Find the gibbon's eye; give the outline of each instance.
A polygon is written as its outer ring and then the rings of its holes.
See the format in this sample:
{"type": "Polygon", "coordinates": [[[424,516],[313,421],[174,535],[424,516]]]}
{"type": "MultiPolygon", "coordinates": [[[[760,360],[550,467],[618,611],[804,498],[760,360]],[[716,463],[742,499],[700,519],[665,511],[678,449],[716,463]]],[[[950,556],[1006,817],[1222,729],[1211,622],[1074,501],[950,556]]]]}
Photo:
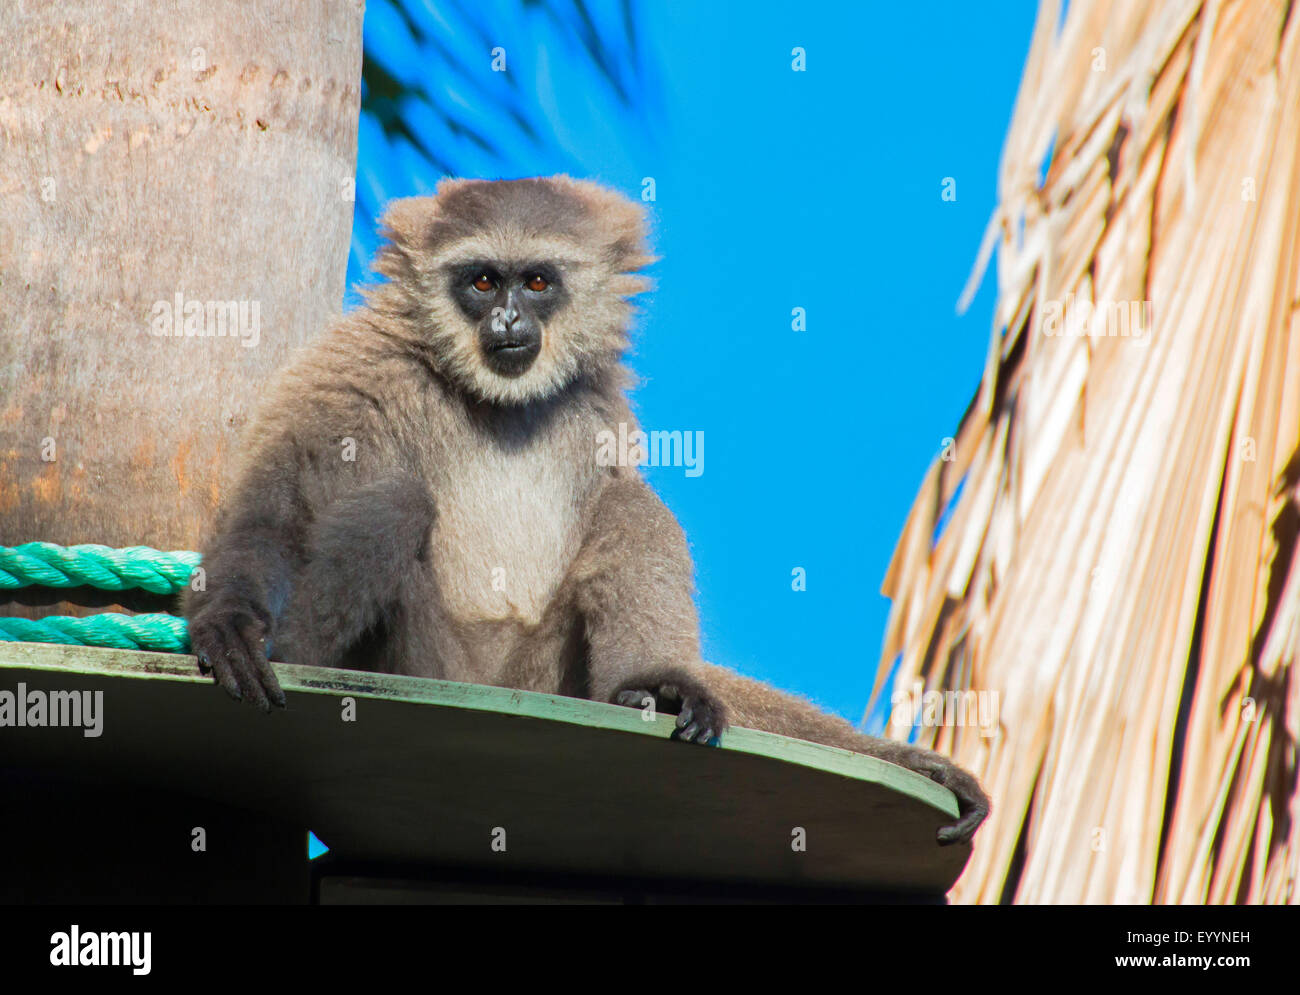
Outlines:
{"type": "Polygon", "coordinates": [[[486,273],[482,273],[473,281],[472,285],[475,290],[486,293],[494,289],[496,283],[486,273]]]}
{"type": "Polygon", "coordinates": [[[537,293],[545,291],[550,285],[546,279],[539,275],[534,275],[526,281],[526,288],[537,293]]]}

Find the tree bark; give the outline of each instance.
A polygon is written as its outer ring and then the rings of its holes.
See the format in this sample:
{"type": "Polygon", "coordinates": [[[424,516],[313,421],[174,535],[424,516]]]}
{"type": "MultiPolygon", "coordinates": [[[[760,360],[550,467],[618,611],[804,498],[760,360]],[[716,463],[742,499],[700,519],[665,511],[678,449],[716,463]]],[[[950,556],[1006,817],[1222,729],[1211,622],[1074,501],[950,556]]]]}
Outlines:
{"type": "Polygon", "coordinates": [[[225,465],[264,380],[341,308],[353,209],[363,4],[358,0],[302,5],[290,0],[61,1],[57,4],[18,1],[0,8],[0,340],[0,545],[32,541],[195,548],[221,496],[225,465]]]}

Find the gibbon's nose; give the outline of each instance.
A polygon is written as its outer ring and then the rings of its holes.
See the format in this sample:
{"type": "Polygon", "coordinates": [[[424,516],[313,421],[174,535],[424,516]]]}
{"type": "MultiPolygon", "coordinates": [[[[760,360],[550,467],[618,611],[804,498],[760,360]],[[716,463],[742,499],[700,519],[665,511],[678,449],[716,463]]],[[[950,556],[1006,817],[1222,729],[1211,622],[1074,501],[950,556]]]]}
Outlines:
{"type": "Polygon", "coordinates": [[[494,309],[489,324],[488,332],[493,339],[510,340],[516,338],[527,338],[529,333],[526,329],[520,328],[521,324],[531,324],[531,322],[521,322],[522,316],[520,310],[512,304],[494,309]]]}

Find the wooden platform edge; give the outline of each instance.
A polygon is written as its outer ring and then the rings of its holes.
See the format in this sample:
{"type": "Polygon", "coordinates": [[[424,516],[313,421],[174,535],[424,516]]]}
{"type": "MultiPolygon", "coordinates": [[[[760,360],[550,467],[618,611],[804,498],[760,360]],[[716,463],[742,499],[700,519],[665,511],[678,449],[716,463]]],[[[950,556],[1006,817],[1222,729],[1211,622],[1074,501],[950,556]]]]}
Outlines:
{"type": "MultiPolygon", "coordinates": [[[[298,693],[396,700],[415,705],[478,710],[666,738],[672,733],[674,717],[660,714],[653,722],[645,720],[639,710],[587,700],[491,686],[311,666],[276,663],[272,665],[287,695],[298,693]]],[[[949,790],[919,774],[880,759],[833,747],[735,726],[725,733],[718,748],[759,756],[883,786],[924,803],[953,818],[959,814],[956,798],[949,790]]],[[[0,671],[19,669],[58,671],[135,680],[157,680],[212,685],[211,679],[200,674],[194,656],[186,655],[40,643],[0,642],[0,671]]],[[[213,685],[213,694],[224,694],[213,685]]]]}

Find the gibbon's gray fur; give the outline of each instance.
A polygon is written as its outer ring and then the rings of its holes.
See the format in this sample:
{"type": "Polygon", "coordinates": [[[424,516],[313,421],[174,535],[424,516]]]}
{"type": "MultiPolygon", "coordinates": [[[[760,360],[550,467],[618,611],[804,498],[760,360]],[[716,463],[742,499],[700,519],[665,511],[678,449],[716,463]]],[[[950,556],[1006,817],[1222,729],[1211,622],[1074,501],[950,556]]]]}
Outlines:
{"type": "Polygon", "coordinates": [[[198,665],[233,696],[267,709],[286,701],[267,658],[511,687],[636,706],[650,696],[659,710],[678,714],[676,738],[710,743],[732,723],[869,754],[925,774],[956,793],[961,817],[937,831],[940,844],[969,840],[990,807],[976,780],[939,753],[865,735],[804,701],[701,660],[691,562],[682,528],[633,467],[597,464],[597,433],[636,423],[625,395],[630,298],[646,287],[638,272],[650,262],[640,206],[596,184],[558,177],[505,181],[448,180],[432,196],[391,203],[376,268],[390,280],[368,290],[366,306],[347,315],[274,381],[244,440],[242,466],[205,551],[206,590],[188,593],[185,608],[198,665]]]}

